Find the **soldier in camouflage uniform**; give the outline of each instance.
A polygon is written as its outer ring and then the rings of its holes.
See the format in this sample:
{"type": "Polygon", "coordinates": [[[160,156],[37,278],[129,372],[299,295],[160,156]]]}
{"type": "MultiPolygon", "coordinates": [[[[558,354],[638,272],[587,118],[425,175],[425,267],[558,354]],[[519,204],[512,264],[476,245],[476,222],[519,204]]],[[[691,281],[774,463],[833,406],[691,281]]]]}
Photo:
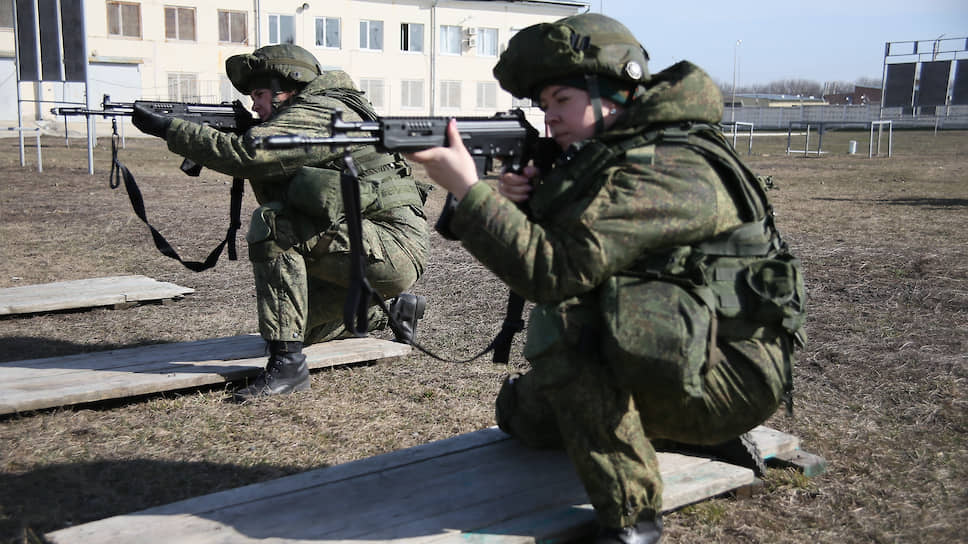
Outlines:
{"type": "MultiPolygon", "coordinates": [[[[533,370],[507,378],[496,401],[496,420],[502,429],[531,446],[564,448],[575,466],[599,518],[601,531],[596,542],[656,542],[661,536],[662,483],[653,441],[690,445],[715,453],[746,445],[738,437],[771,416],[792,390],[792,354],[804,317],[803,285],[798,261],[790,256],[776,230],[764,189],[713,125],[722,119],[722,98],[714,82],[699,68],[685,61],[651,76],[646,69],[647,53],[621,23],[601,15],[589,13],[528,27],[513,37],[493,73],[513,96],[534,98],[545,112],[546,125],[563,152],[546,172],[529,165],[522,174],[502,173],[497,192],[479,180],[453,121],[448,129],[451,147],[430,149],[409,156],[424,165],[432,179],[461,199],[449,225],[465,247],[520,295],[536,303],[530,316],[524,353],[533,370]]],[[[748,457],[752,466],[762,466],[762,459],[748,457]]]]}
{"type": "MultiPolygon", "coordinates": [[[[333,339],[343,333],[342,312],[350,275],[349,242],[343,212],[339,180],[344,165],[341,151],[322,146],[284,150],[251,150],[250,138],[288,133],[326,137],[332,112],[340,108],[347,120],[375,119],[372,108],[344,71],[322,71],[314,55],[295,45],[272,45],[226,59],[226,71],[236,89],[251,96],[261,122],[243,134],[224,133],[207,126],[157,115],[141,107],[135,110],[132,121],[142,131],[165,139],[170,150],[225,175],[248,178],[260,207],[253,214],[247,238],[256,286],[260,333],[268,343],[269,359],[264,372],[249,386],[235,393],[241,399],[308,389],[310,381],[302,345],[333,339]]],[[[424,299],[404,292],[422,275],[428,253],[428,233],[423,207],[428,186],[411,178],[409,164],[400,155],[381,152],[368,145],[352,149],[352,156],[360,172],[363,238],[369,285],[383,297],[395,297],[391,313],[411,317],[403,323],[400,341],[411,341],[417,317],[423,314],[424,299]]],[[[371,307],[370,329],[382,328],[387,324],[375,307],[371,307]]]]}

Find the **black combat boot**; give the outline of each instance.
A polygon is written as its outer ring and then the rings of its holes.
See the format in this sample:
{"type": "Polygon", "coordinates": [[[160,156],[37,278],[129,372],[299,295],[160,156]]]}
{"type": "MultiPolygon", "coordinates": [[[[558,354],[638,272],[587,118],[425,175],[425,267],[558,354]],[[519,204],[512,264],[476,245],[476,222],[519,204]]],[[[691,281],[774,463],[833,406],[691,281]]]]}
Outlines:
{"type": "Polygon", "coordinates": [[[417,321],[424,316],[426,301],[425,297],[406,293],[400,293],[393,302],[390,307],[390,313],[391,327],[395,334],[395,341],[410,344],[415,340],[416,334],[417,321]]]}
{"type": "Polygon", "coordinates": [[[654,544],[660,541],[662,533],[662,518],[658,516],[654,519],[643,520],[631,526],[622,528],[600,528],[599,532],[595,539],[595,544],[654,544]]]}
{"type": "Polygon", "coordinates": [[[303,343],[299,342],[269,341],[269,360],[266,367],[259,376],[246,387],[235,392],[234,396],[236,400],[243,401],[265,396],[280,394],[286,394],[310,389],[310,377],[305,355],[301,353],[303,343]]]}

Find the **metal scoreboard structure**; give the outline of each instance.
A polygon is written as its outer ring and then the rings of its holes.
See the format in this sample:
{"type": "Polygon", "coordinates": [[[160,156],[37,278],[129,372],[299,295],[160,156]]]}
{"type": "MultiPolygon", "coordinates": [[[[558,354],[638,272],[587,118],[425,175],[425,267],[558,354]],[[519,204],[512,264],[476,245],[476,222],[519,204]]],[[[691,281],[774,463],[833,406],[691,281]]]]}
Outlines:
{"type": "MultiPolygon", "coordinates": [[[[88,92],[88,57],[85,27],[84,0],[4,0],[12,3],[14,19],[15,53],[17,80],[17,113],[20,142],[21,165],[23,165],[23,136],[24,130],[22,104],[26,102],[47,102],[40,99],[37,87],[40,83],[57,82],[64,84],[79,83],[84,84],[85,107],[93,107],[88,92]],[[22,96],[21,83],[34,83],[37,100],[26,99],[22,96]]],[[[88,169],[93,175],[93,158],[94,128],[92,119],[88,116],[88,169]]]]}
{"type": "Polygon", "coordinates": [[[968,37],[946,38],[942,36],[931,40],[885,42],[881,108],[901,108],[904,113],[933,115],[942,113],[937,109],[955,105],[968,105],[968,37]]]}

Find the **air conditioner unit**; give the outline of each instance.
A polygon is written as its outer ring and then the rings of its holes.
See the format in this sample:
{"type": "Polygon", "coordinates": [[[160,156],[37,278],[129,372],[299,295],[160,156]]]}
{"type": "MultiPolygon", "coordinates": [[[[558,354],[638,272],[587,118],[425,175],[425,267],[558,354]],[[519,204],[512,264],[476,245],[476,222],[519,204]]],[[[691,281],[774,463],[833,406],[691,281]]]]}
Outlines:
{"type": "Polygon", "coordinates": [[[469,27],[464,30],[465,36],[470,37],[474,37],[476,36],[478,32],[477,28],[469,27]]]}
{"type": "Polygon", "coordinates": [[[465,49],[470,49],[476,47],[476,36],[466,36],[462,41],[462,44],[465,49]]]}

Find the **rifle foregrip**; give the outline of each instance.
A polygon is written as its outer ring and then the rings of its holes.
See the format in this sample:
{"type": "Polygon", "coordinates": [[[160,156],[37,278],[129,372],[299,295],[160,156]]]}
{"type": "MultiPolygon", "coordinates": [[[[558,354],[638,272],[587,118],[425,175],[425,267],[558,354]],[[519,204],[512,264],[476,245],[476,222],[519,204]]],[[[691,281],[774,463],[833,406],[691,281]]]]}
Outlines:
{"type": "Polygon", "coordinates": [[[442,237],[448,240],[455,241],[459,239],[452,231],[450,227],[450,223],[453,216],[459,203],[452,193],[448,193],[445,203],[436,223],[434,228],[442,237]]]}

